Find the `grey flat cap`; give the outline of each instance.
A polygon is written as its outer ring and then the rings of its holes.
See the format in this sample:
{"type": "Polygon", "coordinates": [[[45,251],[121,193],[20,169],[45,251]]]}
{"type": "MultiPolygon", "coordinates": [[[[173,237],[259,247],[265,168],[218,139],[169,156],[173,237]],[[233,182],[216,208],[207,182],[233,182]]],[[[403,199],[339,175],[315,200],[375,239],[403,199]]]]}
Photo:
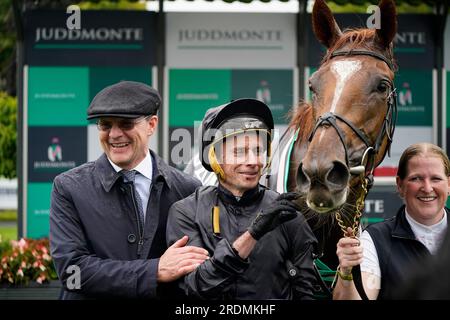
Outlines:
{"type": "Polygon", "coordinates": [[[156,114],[161,104],[161,98],[158,92],[151,87],[143,83],[128,81],[123,81],[107,87],[100,91],[93,99],[87,111],[87,120],[100,117],[113,117],[136,118],[143,116],[152,115],[156,114]]]}

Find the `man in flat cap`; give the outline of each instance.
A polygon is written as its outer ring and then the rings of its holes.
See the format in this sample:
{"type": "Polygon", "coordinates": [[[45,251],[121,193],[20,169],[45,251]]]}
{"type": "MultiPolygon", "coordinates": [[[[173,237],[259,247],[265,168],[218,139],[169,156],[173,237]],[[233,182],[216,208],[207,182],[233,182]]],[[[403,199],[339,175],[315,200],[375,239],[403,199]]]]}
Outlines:
{"type": "Polygon", "coordinates": [[[161,158],[148,148],[149,140],[156,129],[158,120],[157,113],[162,101],[157,91],[143,83],[123,81],[104,89],[95,96],[87,111],[88,119],[96,119],[101,145],[105,153],[93,162],[87,163],[57,176],[54,181],[51,200],[50,221],[51,252],[60,278],[63,284],[62,299],[78,299],[108,297],[143,298],[164,298],[169,294],[173,297],[175,285],[171,282],[192,271],[208,257],[205,249],[185,245],[188,239],[185,235],[168,248],[165,240],[168,208],[175,202],[189,195],[200,185],[199,181],[165,164],[161,158]]]}

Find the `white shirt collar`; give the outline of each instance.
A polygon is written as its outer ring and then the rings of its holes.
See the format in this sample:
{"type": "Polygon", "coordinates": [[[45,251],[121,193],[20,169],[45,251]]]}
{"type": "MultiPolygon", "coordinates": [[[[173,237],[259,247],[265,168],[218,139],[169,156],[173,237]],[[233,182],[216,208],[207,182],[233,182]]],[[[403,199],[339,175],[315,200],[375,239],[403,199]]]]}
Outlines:
{"type": "MultiPolygon", "coordinates": [[[[131,169],[137,171],[144,176],[149,179],[152,180],[152,159],[150,153],[151,152],[147,152],[146,157],[135,167],[131,169]]],[[[118,166],[108,158],[108,160],[116,172],[119,172],[124,169],[118,166]]]]}
{"type": "Polygon", "coordinates": [[[446,233],[447,225],[447,214],[444,208],[444,215],[440,222],[430,226],[424,225],[418,222],[411,217],[405,209],[405,217],[411,227],[416,239],[424,244],[430,252],[430,253],[435,254],[442,243],[446,233]]]}
{"type": "Polygon", "coordinates": [[[406,207],[405,210],[405,215],[408,222],[411,226],[414,232],[417,230],[417,231],[424,232],[434,232],[439,233],[446,229],[447,225],[447,215],[445,209],[443,209],[444,213],[443,217],[439,222],[435,224],[430,226],[426,225],[424,225],[418,222],[407,212],[406,207]]]}

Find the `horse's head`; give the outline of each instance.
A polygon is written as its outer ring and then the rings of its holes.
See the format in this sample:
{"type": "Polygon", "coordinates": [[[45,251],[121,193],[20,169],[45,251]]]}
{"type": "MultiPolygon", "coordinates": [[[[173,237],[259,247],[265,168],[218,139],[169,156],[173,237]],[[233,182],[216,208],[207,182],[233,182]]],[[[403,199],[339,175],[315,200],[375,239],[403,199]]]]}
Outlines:
{"type": "Polygon", "coordinates": [[[312,15],[313,29],[317,39],[329,49],[320,67],[308,80],[312,94],[312,115],[315,121],[308,136],[309,144],[306,153],[297,170],[297,189],[306,196],[306,204],[317,213],[324,213],[333,211],[347,202],[353,188],[359,181],[360,174],[368,176],[383,159],[391,141],[394,127],[395,99],[393,55],[392,42],[397,30],[395,3],[391,0],[382,0],[379,4],[381,15],[381,29],[360,29],[341,32],[330,10],[323,0],[316,0],[312,15]]]}

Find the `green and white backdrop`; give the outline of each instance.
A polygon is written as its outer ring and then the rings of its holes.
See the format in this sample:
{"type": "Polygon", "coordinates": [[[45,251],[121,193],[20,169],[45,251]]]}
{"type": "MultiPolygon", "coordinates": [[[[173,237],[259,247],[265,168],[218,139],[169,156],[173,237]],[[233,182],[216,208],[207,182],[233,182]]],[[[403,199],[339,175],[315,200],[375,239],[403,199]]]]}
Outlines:
{"type": "Polygon", "coordinates": [[[169,154],[165,155],[172,165],[183,168],[197,144],[197,128],[207,109],[243,97],[261,99],[268,104],[273,113],[277,130],[282,131],[286,127],[287,121],[286,114],[298,99],[297,87],[296,50],[296,14],[258,13],[210,13],[206,15],[199,13],[167,13],[167,48],[166,73],[168,96],[165,105],[169,120],[165,132],[169,142],[169,154]],[[193,138],[191,142],[192,149],[185,148],[181,151],[179,139],[181,135],[187,136],[188,131],[193,138]],[[174,161],[181,159],[185,161],[174,161]]]}
{"type": "MultiPolygon", "coordinates": [[[[82,29],[79,33],[67,31],[65,11],[32,11],[27,13],[25,24],[25,44],[24,89],[22,145],[23,154],[21,207],[23,212],[20,235],[35,238],[47,236],[52,181],[57,174],[97,158],[101,153],[95,126],[85,120],[87,106],[96,93],[106,86],[121,80],[134,80],[144,82],[157,87],[156,56],[156,18],[154,13],[129,11],[83,11],[82,29]]],[[[241,97],[257,98],[267,102],[275,117],[276,128],[281,134],[287,126],[286,114],[298,101],[298,76],[308,77],[317,67],[324,52],[310,30],[306,30],[308,46],[308,68],[298,71],[297,60],[296,14],[289,13],[166,13],[166,52],[164,72],[164,89],[163,120],[160,132],[165,147],[163,157],[173,165],[183,169],[197,143],[197,127],[207,109],[241,97]]],[[[399,156],[406,146],[417,141],[436,142],[436,109],[434,93],[436,89],[436,73],[434,66],[434,42],[430,28],[433,17],[425,15],[400,15],[396,44],[396,56],[399,68],[396,78],[399,114],[391,158],[387,158],[377,171],[378,179],[367,200],[365,218],[370,223],[393,215],[401,202],[396,194],[393,180],[399,156]]],[[[340,14],[335,16],[341,26],[363,25],[367,15],[340,14]]],[[[449,65],[449,41],[447,41],[446,62],[447,70],[449,65]]],[[[159,152],[156,137],[149,146],[159,152]]],[[[447,137],[450,127],[450,117],[447,111],[447,137]]],[[[449,80],[444,95],[448,102],[449,80]]],[[[450,31],[447,24],[446,39],[450,39],[450,31]]]]}
{"type": "MultiPolygon", "coordinates": [[[[25,17],[25,64],[23,72],[24,82],[23,124],[22,139],[23,156],[21,205],[22,209],[20,235],[32,238],[47,237],[49,229],[50,194],[54,177],[60,173],[97,158],[101,153],[96,126],[86,121],[86,111],[90,101],[102,88],[122,80],[131,80],[154,84],[155,44],[153,31],[156,25],[155,14],[148,12],[114,11],[84,11],[82,17],[82,29],[69,31],[66,26],[67,16],[64,11],[29,11],[25,17]]],[[[158,145],[152,145],[156,150],[158,145]]]]}

